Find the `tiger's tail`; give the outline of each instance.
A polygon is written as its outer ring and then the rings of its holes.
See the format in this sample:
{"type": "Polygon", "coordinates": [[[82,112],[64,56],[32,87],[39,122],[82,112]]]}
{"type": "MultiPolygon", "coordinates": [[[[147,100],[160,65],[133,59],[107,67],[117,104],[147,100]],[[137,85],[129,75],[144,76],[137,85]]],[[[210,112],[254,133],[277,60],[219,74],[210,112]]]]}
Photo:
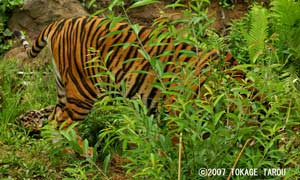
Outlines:
{"type": "Polygon", "coordinates": [[[30,46],[24,35],[19,31],[17,30],[14,31],[14,35],[19,41],[20,39],[20,41],[24,47],[28,56],[28,57],[32,58],[36,57],[39,53],[47,44],[47,42],[46,41],[42,41],[38,40],[41,38],[38,38],[32,46],[31,48],[30,46]]]}

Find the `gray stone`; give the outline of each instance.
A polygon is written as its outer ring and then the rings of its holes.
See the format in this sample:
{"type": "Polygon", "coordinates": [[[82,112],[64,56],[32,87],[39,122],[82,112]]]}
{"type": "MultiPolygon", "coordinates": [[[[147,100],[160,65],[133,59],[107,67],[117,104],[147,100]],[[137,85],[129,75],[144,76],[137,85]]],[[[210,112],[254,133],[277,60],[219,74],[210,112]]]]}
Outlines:
{"type": "Polygon", "coordinates": [[[56,20],[69,17],[84,16],[90,14],[82,6],[78,0],[25,0],[23,6],[19,8],[14,11],[12,16],[9,21],[9,28],[12,30],[17,30],[15,29],[21,30],[26,32],[28,36],[32,39],[36,38],[41,30],[48,24],[56,20]]]}

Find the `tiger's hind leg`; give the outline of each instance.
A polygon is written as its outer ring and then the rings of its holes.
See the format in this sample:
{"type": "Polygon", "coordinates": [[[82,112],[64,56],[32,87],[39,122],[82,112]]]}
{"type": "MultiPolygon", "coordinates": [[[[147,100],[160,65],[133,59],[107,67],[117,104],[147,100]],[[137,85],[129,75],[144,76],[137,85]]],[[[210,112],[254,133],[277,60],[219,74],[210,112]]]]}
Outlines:
{"type": "MultiPolygon", "coordinates": [[[[52,113],[52,119],[50,119],[51,123],[54,127],[55,128],[59,128],[63,125],[63,129],[67,129],[73,122],[72,115],[73,117],[74,113],[72,113],[72,108],[71,104],[67,102],[62,108],[58,103],[56,106],[53,112],[52,113]]],[[[88,146],[87,153],[84,147],[83,141],[76,127],[74,129],[75,133],[76,131],[77,141],[77,145],[80,147],[81,151],[82,152],[75,152],[80,154],[80,156],[85,157],[92,157],[93,155],[93,148],[88,146]]],[[[66,148],[62,151],[65,153],[75,153],[74,147],[70,148],[66,148]]],[[[54,143],[58,141],[59,140],[55,137],[59,136],[59,134],[53,134],[53,140],[52,140],[54,143]]],[[[75,121],[79,121],[78,119],[75,121]]]]}
{"type": "MultiPolygon", "coordinates": [[[[93,106],[97,99],[97,93],[96,89],[89,79],[81,80],[84,81],[81,85],[78,81],[74,82],[70,80],[69,80],[67,85],[66,83],[66,103],[60,118],[58,121],[59,123],[63,121],[65,121],[65,126],[69,126],[74,121],[81,122],[79,121],[85,120],[84,119],[91,110],[93,106]]],[[[75,130],[77,134],[77,142],[81,149],[82,149],[82,153],[81,156],[87,157],[85,156],[92,157],[93,155],[93,149],[94,148],[90,147],[86,150],[89,152],[85,152],[82,139],[77,131],[77,129],[75,129],[75,130]]]]}
{"type": "Polygon", "coordinates": [[[49,121],[50,119],[51,125],[52,123],[55,127],[59,125],[59,120],[62,119],[65,106],[67,102],[66,93],[65,88],[62,81],[60,77],[60,75],[56,75],[59,73],[56,73],[55,79],[56,81],[57,99],[57,103],[53,111],[48,118],[49,121]]]}
{"type": "MultiPolygon", "coordinates": [[[[82,121],[91,110],[95,101],[97,100],[97,92],[92,83],[87,79],[81,84],[78,83],[80,80],[73,82],[71,79],[67,79],[65,86],[62,86],[62,82],[61,84],[60,81],[57,81],[58,102],[52,115],[52,120],[56,127],[60,127],[62,124],[65,129],[69,127],[73,122],[73,121],[78,122],[82,121]]],[[[82,151],[80,155],[85,157],[87,156],[91,157],[93,154],[93,148],[89,147],[88,152],[86,152],[83,146],[83,142],[75,127],[75,131],[77,135],[77,143],[80,147],[82,151]]],[[[67,148],[66,152],[75,152],[72,150],[67,148]]]]}

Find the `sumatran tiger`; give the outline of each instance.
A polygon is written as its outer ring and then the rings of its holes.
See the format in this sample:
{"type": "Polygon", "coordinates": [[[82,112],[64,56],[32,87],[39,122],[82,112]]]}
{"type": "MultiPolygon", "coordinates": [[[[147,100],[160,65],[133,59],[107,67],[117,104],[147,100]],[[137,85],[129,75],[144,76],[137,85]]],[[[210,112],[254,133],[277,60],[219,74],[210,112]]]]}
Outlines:
{"type": "MultiPolygon", "coordinates": [[[[120,85],[122,81],[125,82],[126,91],[125,96],[130,99],[138,94],[150,111],[158,107],[159,98],[167,102],[167,97],[162,95],[161,91],[152,84],[158,80],[154,70],[148,59],[141,53],[141,49],[151,57],[156,56],[158,61],[165,64],[162,71],[175,73],[180,71],[180,67],[175,67],[175,62],[184,62],[193,64],[194,72],[196,76],[200,76],[202,69],[209,65],[208,62],[220,59],[219,50],[214,50],[208,51],[200,50],[193,56],[184,55],[183,51],[189,51],[196,52],[194,47],[185,43],[176,43],[174,38],[168,37],[162,38],[156,46],[151,45],[155,36],[154,29],[148,27],[142,26],[137,34],[129,23],[114,23],[104,18],[96,17],[77,17],[60,20],[50,24],[43,29],[31,47],[19,30],[13,33],[22,43],[29,57],[33,58],[37,56],[42,49],[48,44],[52,53],[57,91],[57,103],[53,113],[48,120],[54,120],[60,124],[66,120],[66,126],[70,125],[73,121],[82,121],[92,109],[93,105],[102,94],[105,88],[95,86],[95,84],[101,83],[112,83],[110,78],[97,75],[104,71],[103,65],[114,75],[115,83],[120,85]],[[134,43],[140,45],[124,45],[134,43]],[[96,57],[99,61],[93,61],[96,57]],[[163,53],[169,51],[174,53],[163,53]],[[91,53],[92,50],[98,53],[91,53]],[[146,73],[136,73],[138,72],[148,72],[146,73]],[[89,64],[92,60],[93,65],[89,64]]],[[[234,61],[229,52],[224,58],[226,62],[233,63],[234,61]]],[[[206,78],[200,78],[199,85],[192,88],[196,93],[206,78]]]]}

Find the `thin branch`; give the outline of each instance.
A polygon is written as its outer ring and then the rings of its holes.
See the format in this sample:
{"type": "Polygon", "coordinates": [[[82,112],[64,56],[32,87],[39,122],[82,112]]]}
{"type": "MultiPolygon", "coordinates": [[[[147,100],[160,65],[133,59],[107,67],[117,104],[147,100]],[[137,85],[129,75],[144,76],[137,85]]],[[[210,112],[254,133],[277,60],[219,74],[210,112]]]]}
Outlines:
{"type": "Polygon", "coordinates": [[[227,178],[227,180],[230,180],[232,176],[232,169],[235,169],[238,162],[241,157],[243,152],[244,152],[245,148],[248,144],[252,138],[248,138],[243,147],[239,153],[236,159],[232,168],[231,169],[230,173],[227,178]]]}

